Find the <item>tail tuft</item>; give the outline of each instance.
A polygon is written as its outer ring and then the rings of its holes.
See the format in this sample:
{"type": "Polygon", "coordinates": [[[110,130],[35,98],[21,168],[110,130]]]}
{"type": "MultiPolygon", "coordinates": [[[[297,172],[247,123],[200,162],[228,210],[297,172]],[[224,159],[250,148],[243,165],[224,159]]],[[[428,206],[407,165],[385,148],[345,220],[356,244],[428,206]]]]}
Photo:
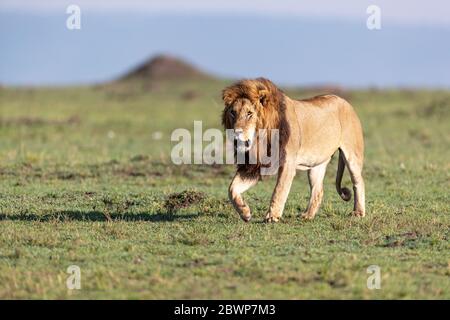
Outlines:
{"type": "Polygon", "coordinates": [[[342,189],[341,187],[340,194],[341,198],[345,201],[350,201],[352,196],[352,194],[350,190],[348,188],[344,187],[342,189]]]}

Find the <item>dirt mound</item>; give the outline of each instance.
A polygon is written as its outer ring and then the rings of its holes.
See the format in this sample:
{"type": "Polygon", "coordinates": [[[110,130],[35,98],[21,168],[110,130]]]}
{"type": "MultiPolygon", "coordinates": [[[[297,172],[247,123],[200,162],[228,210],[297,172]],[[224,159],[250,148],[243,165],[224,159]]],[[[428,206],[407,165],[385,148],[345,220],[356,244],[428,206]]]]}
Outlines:
{"type": "Polygon", "coordinates": [[[166,199],[164,206],[167,211],[171,213],[178,210],[178,209],[185,208],[200,202],[204,200],[207,197],[204,193],[193,190],[186,190],[182,192],[170,194],[166,199]]]}
{"type": "Polygon", "coordinates": [[[125,80],[136,79],[156,81],[161,80],[181,80],[202,79],[213,78],[194,66],[180,59],[167,55],[158,55],[137,67],[118,80],[125,80]]]}

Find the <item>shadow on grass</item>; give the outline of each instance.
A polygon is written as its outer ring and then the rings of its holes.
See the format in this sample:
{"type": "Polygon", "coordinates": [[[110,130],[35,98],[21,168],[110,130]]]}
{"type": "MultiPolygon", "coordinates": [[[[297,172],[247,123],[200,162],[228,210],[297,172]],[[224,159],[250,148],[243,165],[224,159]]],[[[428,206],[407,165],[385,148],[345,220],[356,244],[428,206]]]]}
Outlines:
{"type": "Polygon", "coordinates": [[[60,211],[58,212],[40,215],[32,214],[24,214],[10,215],[0,214],[0,221],[6,220],[15,221],[37,221],[41,222],[56,221],[89,221],[93,222],[110,221],[130,221],[169,222],[179,220],[191,220],[197,218],[198,214],[188,214],[182,215],[170,213],[141,213],[137,214],[129,213],[123,213],[108,214],[98,211],[60,211]]]}

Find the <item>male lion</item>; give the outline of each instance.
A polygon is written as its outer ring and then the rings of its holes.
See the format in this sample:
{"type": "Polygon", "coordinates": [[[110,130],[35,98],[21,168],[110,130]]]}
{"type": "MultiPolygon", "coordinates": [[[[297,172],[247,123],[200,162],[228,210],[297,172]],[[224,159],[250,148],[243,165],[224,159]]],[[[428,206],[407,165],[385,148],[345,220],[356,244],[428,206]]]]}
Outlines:
{"type": "MultiPolygon", "coordinates": [[[[311,195],[308,206],[302,217],[306,219],[313,219],[318,210],[323,197],[323,182],[327,165],[335,151],[340,150],[336,180],[336,190],[344,201],[352,199],[350,189],[340,187],[345,164],[350,172],[354,193],[354,207],[353,214],[362,218],[365,214],[365,192],[362,174],[364,145],[362,129],[359,119],[352,107],[346,100],[334,95],[323,95],[303,100],[292,100],[271,82],[263,77],[251,80],[242,80],[222,90],[225,107],[222,116],[222,122],[225,128],[234,130],[234,139],[244,148],[235,148],[235,152],[243,152],[247,155],[257,149],[256,136],[259,129],[279,129],[279,161],[277,180],[265,222],[277,222],[281,217],[296,170],[307,171],[311,195]]],[[[261,162],[254,164],[238,164],[236,173],[229,187],[229,198],[242,219],[247,222],[251,217],[250,209],[241,195],[261,179],[261,162]]]]}

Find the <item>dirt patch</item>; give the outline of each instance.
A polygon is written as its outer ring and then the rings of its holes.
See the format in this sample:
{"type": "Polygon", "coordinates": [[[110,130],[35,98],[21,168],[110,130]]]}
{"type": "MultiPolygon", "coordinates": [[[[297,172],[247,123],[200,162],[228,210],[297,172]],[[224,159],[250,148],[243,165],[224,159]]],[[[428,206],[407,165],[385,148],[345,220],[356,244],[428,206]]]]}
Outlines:
{"type": "Polygon", "coordinates": [[[115,172],[121,175],[132,177],[143,177],[147,176],[147,173],[140,168],[131,167],[131,166],[129,167],[121,168],[115,172]]]}
{"type": "Polygon", "coordinates": [[[77,125],[81,122],[79,116],[73,116],[66,119],[60,120],[52,120],[34,117],[30,117],[8,118],[0,118],[0,126],[32,126],[55,125],[77,125]]]}
{"type": "Polygon", "coordinates": [[[397,247],[415,247],[416,243],[419,238],[419,237],[418,233],[414,232],[407,232],[400,234],[387,236],[386,235],[384,244],[381,246],[386,247],[394,248],[397,247]]]}
{"type": "Polygon", "coordinates": [[[176,212],[179,209],[188,207],[201,202],[207,197],[204,193],[192,190],[186,190],[182,192],[170,194],[166,199],[164,204],[164,208],[170,213],[176,212]]]}
{"type": "Polygon", "coordinates": [[[58,166],[42,168],[36,165],[29,163],[24,163],[8,167],[0,167],[0,177],[7,176],[18,176],[22,179],[26,180],[33,179],[52,180],[52,179],[72,181],[80,179],[95,178],[108,175],[119,176],[129,179],[159,179],[173,177],[183,177],[189,179],[199,179],[205,181],[219,177],[232,177],[235,167],[228,165],[175,165],[156,161],[152,161],[145,156],[136,156],[128,162],[124,162],[112,161],[104,163],[78,166],[72,166],[64,167],[58,166]]]}
{"type": "Polygon", "coordinates": [[[143,155],[139,154],[137,155],[136,155],[131,158],[130,159],[131,162],[138,162],[147,161],[149,160],[149,156],[147,155],[143,155]]]}

